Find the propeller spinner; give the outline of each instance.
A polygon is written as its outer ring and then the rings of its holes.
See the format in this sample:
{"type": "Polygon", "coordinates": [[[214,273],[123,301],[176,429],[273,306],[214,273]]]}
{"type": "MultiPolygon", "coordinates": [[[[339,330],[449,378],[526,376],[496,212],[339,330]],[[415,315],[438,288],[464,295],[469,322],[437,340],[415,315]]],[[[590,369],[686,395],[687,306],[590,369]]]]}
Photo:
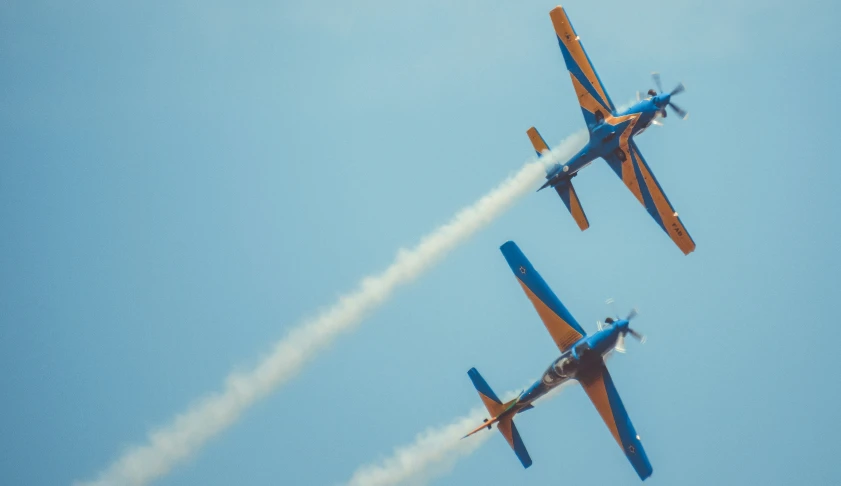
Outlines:
{"type": "MultiPolygon", "coordinates": [[[[622,353],[626,353],[625,342],[625,335],[629,334],[636,339],[642,344],[644,344],[646,340],[645,336],[637,331],[629,327],[625,327],[623,332],[618,335],[616,343],[614,347],[615,351],[622,353]]],[[[624,319],[629,322],[637,316],[639,312],[634,307],[624,319]]],[[[605,320],[605,327],[612,325],[618,321],[608,316],[605,320]]],[[[602,329],[601,322],[598,323],[600,330],[602,329]]]]}
{"type": "Polygon", "coordinates": [[[670,98],[685,91],[685,87],[681,82],[670,92],[664,95],[659,72],[652,72],[652,78],[658,90],[651,89],[647,92],[650,96],[655,97],[663,104],[659,113],[661,117],[665,118],[667,114],[665,107],[669,106],[677,115],[683,119],[687,119],[688,112],[672,102],[670,98]]]}

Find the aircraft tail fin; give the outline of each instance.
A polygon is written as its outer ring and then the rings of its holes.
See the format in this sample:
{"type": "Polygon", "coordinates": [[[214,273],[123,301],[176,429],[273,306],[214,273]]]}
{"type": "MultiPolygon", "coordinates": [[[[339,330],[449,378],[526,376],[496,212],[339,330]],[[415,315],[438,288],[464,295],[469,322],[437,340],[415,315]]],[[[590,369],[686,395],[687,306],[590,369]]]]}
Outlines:
{"type": "MultiPolygon", "coordinates": [[[[511,447],[525,469],[533,463],[513,422],[513,414],[506,414],[517,402],[519,397],[505,403],[501,402],[497,396],[475,368],[470,368],[468,374],[491,417],[465,436],[465,438],[485,428],[490,429],[493,424],[498,423],[497,427],[511,447]]],[[[527,407],[522,410],[531,408],[527,407]]]]}
{"type": "MultiPolygon", "coordinates": [[[[583,231],[589,228],[589,222],[582,208],[580,201],[574,188],[571,182],[571,178],[564,177],[562,173],[555,168],[560,165],[556,162],[553,166],[546,166],[547,176],[547,182],[537,190],[539,191],[550,186],[554,186],[565,205],[581,230],[583,231]]],[[[541,157],[544,153],[549,151],[548,145],[534,126],[526,130],[530,140],[538,156],[541,157]]]]}
{"type": "MultiPolygon", "coordinates": [[[[539,133],[535,127],[531,127],[527,130],[527,134],[536,153],[539,158],[542,157],[545,152],[550,152],[550,150],[544,139],[539,133]]],[[[557,162],[554,164],[545,166],[547,176],[559,165],[557,162]]]]}
{"type": "Polygon", "coordinates": [[[589,222],[584,212],[576,192],[570,180],[566,180],[554,186],[554,187],[572,216],[581,230],[583,231],[589,228],[589,222]]]}
{"type": "MultiPolygon", "coordinates": [[[[503,404],[481,375],[476,368],[472,368],[467,372],[480,397],[492,418],[496,418],[504,411],[507,404],[503,404]]],[[[488,428],[490,428],[490,424],[488,424],[488,428]]]]}
{"type": "Polygon", "coordinates": [[[527,134],[538,156],[541,156],[544,151],[549,151],[548,146],[543,138],[539,133],[535,127],[531,127],[527,130],[527,134]]]}

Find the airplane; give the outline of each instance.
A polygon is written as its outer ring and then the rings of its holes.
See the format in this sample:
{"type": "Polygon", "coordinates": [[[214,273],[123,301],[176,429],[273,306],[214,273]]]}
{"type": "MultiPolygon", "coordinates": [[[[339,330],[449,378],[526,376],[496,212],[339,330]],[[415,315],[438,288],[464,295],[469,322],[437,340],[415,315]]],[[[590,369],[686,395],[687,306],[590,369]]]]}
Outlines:
{"type": "Polygon", "coordinates": [[[625,335],[629,334],[644,343],[644,336],[629,327],[629,322],[637,314],[634,310],[624,319],[606,318],[604,327],[600,322],[596,333],[588,335],[559,300],[515,243],[509,240],[500,248],[509,265],[561,353],[546,370],[540,379],[514,399],[503,403],[474,367],[469,370],[468,375],[491,417],[467,434],[465,438],[495,424],[525,468],[531,467],[532,461],[513,421],[516,415],[534,407],[533,402],[568,380],[577,380],[582,386],[620,447],[641,479],[645,481],[652,473],[652,467],[606,367],[604,357],[613,351],[624,352],[625,335]]]}
{"type": "MultiPolygon", "coordinates": [[[[661,125],[659,118],[667,117],[666,106],[670,107],[680,118],[686,118],[687,112],[672,102],[671,98],[685,90],[681,83],[669,93],[663,92],[659,74],[651,73],[658,90],[650,89],[644,99],[637,92],[637,103],[624,111],[618,112],[607,93],[569,20],[563,7],[559,6],[549,12],[556,36],[590,135],[589,143],[565,164],[557,163],[547,170],[547,181],[538,191],[551,186],[556,190],[581,230],[586,230],[590,224],[570,180],[583,168],[599,157],[603,158],[660,226],[686,255],[692,252],[696,246],[642,155],[634,139],[652,124],[661,125]]],[[[538,157],[550,149],[534,126],[526,131],[538,157]]]]}

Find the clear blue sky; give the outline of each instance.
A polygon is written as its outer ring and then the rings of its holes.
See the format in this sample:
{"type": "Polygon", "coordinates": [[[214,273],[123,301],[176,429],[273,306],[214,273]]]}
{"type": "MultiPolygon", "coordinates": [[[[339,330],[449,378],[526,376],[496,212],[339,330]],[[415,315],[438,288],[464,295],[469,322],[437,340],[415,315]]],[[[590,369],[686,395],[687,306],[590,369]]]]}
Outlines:
{"type": "MultiPolygon", "coordinates": [[[[291,327],[390,262],[397,248],[412,243],[520,166],[533,152],[524,131],[535,124],[552,145],[584,125],[547,16],[553,2],[256,2],[5,2],[0,2],[0,406],[0,484],[64,484],[91,477],[123,451],[207,392],[217,390],[230,369],[252,366],[291,327]]],[[[677,102],[692,115],[646,132],[637,142],[698,246],[685,258],[604,163],[594,163],[575,182],[592,227],[582,234],[553,193],[532,194],[365,321],[358,331],[341,339],[293,380],[157,485],[323,485],[345,481],[359,465],[382,457],[426,427],[448,421],[480,403],[465,373],[475,365],[499,392],[517,387],[543,370],[558,353],[497,250],[503,241],[515,239],[586,330],[605,317],[604,298],[614,296],[621,311],[639,306],[638,328],[650,338],[608,364],[655,469],[649,484],[841,484],[838,355],[841,193],[837,133],[841,8],[831,1],[575,2],[564,4],[614,102],[620,104],[652,86],[648,72],[659,70],[667,89],[682,80],[689,90],[677,102]]],[[[636,484],[638,480],[582,391],[574,387],[517,420],[535,464],[524,472],[501,437],[495,437],[435,484],[636,484]]]]}

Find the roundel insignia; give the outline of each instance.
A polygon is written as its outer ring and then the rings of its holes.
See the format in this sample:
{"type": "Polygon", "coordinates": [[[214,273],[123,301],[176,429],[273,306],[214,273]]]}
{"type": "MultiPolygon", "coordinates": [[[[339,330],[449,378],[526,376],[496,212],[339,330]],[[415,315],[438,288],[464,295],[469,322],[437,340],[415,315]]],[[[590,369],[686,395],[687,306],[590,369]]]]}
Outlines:
{"type": "Polygon", "coordinates": [[[520,266],[519,269],[519,270],[521,274],[525,274],[526,272],[526,268],[524,266],[520,266]]]}

